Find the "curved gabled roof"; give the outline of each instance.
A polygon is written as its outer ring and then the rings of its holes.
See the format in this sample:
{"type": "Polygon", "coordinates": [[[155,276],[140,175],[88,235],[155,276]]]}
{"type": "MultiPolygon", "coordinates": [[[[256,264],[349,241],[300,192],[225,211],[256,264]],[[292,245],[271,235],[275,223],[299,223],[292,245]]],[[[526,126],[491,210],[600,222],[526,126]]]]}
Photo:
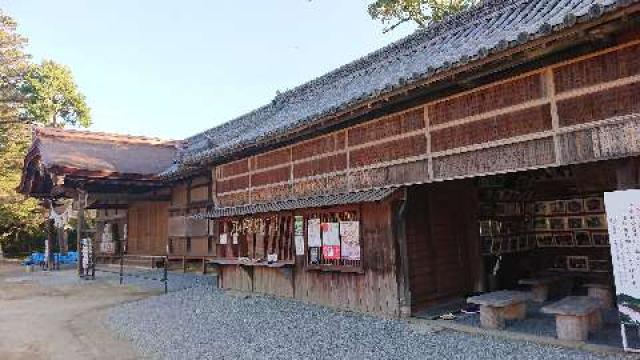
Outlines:
{"type": "Polygon", "coordinates": [[[434,75],[525,43],[600,16],[605,13],[639,0],[488,0],[471,9],[434,24],[426,28],[327,74],[276,96],[271,103],[230,121],[189,138],[185,147],[179,154],[174,164],[162,173],[166,178],[179,173],[191,165],[233,153],[259,141],[272,138],[311,124],[334,113],[378,97],[383,94],[415,82],[427,80],[434,75]]]}
{"type": "Polygon", "coordinates": [[[33,143],[27,159],[37,157],[45,169],[66,169],[70,171],[75,171],[116,176],[133,176],[153,178],[172,164],[180,142],[145,137],[102,133],[61,129],[37,128],[34,131],[33,143]]]}

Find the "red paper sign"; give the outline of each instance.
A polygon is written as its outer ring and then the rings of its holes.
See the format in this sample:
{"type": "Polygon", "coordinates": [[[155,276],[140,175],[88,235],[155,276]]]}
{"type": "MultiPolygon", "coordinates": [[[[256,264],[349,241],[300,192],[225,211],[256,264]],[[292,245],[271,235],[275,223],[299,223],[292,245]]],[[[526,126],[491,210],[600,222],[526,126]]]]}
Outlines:
{"type": "Polygon", "coordinates": [[[340,258],[340,247],[339,245],[337,246],[324,246],[322,247],[323,253],[323,258],[327,260],[341,259],[340,258]]]}

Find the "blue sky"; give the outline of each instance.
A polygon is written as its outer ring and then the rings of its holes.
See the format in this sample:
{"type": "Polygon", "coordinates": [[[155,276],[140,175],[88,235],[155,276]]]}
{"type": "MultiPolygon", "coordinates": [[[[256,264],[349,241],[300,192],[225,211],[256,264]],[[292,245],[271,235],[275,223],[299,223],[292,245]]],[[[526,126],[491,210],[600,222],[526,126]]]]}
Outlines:
{"type": "Polygon", "coordinates": [[[19,33],[29,38],[28,50],[36,61],[46,58],[68,65],[92,109],[93,123],[92,130],[180,139],[224,122],[269,102],[278,90],[288,89],[312,79],[404,36],[414,30],[408,25],[383,35],[383,26],[367,16],[367,0],[261,0],[246,1],[194,0],[177,1],[161,0],[117,0],[101,1],[79,0],[0,0],[0,7],[19,22],[19,33]]]}

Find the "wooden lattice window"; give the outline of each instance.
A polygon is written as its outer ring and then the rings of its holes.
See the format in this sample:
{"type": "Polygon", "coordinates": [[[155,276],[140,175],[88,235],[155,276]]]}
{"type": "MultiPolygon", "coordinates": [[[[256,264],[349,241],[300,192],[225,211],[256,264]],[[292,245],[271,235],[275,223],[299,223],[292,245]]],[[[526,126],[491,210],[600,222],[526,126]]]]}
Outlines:
{"type": "Polygon", "coordinates": [[[306,267],[310,270],[327,270],[357,272],[362,271],[362,235],[360,211],[358,207],[345,207],[326,210],[309,211],[303,212],[304,226],[305,248],[306,267]]]}

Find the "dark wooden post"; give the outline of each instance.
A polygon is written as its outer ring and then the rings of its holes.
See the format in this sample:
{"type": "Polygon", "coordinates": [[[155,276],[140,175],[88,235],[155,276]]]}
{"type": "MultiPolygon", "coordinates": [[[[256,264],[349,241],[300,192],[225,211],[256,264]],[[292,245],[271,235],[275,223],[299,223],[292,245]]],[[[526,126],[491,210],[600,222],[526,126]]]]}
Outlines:
{"type": "Polygon", "coordinates": [[[406,218],[407,196],[407,188],[403,189],[402,197],[399,202],[394,202],[391,207],[392,211],[392,229],[396,251],[396,278],[398,287],[399,317],[411,317],[411,298],[409,268],[409,262],[406,239],[406,218]]]}
{"type": "Polygon", "coordinates": [[[123,274],[124,260],[124,254],[122,253],[120,254],[119,265],[119,284],[121,285],[123,284],[123,280],[124,272],[123,274]]]}
{"type": "Polygon", "coordinates": [[[616,170],[617,190],[626,190],[630,189],[639,188],[640,178],[639,173],[640,169],[637,158],[629,158],[625,159],[619,160],[616,166],[616,170]]]}
{"type": "Polygon", "coordinates": [[[45,261],[47,270],[54,270],[54,260],[53,262],[54,255],[54,251],[53,247],[54,241],[54,235],[55,229],[54,220],[48,219],[46,224],[47,228],[47,247],[48,251],[45,255],[45,261]]]}
{"type": "Polygon", "coordinates": [[[165,257],[163,257],[164,262],[163,267],[163,275],[164,289],[165,294],[169,293],[168,292],[168,259],[165,255],[165,257]]]}
{"type": "Polygon", "coordinates": [[[77,270],[79,276],[82,276],[82,269],[81,242],[84,229],[84,209],[86,205],[85,202],[85,194],[83,190],[79,190],[77,195],[78,209],[77,230],[76,249],[78,256],[77,270]]]}

